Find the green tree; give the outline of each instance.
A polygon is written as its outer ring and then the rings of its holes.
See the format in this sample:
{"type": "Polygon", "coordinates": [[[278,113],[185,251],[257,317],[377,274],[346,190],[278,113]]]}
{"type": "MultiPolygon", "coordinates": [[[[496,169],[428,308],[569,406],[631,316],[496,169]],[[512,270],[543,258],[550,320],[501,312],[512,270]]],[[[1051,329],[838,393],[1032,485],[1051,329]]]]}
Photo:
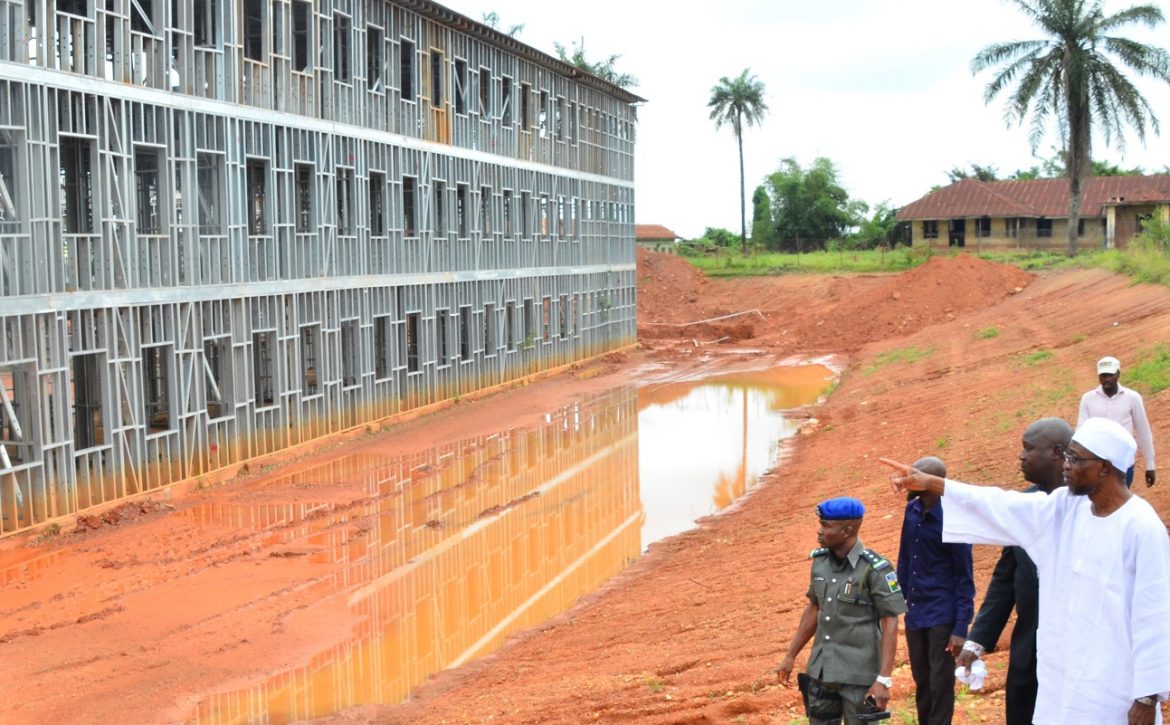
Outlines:
{"type": "Polygon", "coordinates": [[[500,26],[501,20],[499,15],[494,11],[482,13],[482,22],[492,28],[503,32],[512,37],[518,37],[525,27],[522,23],[509,26],[505,32],[500,26]]]}
{"type": "Polygon", "coordinates": [[[881,246],[893,246],[897,224],[896,215],[897,209],[891,206],[888,201],[883,201],[877,205],[870,217],[862,220],[856,233],[850,236],[848,243],[851,248],[870,249],[881,246]]]}
{"type": "Polygon", "coordinates": [[[852,200],[838,180],[835,165],[827,158],[819,157],[806,170],[792,157],[781,161],[780,168],[765,180],[772,205],[773,240],[782,249],[802,252],[811,243],[813,247],[822,248],[827,240],[843,238],[849,230],[859,225],[868,209],[864,202],[852,200]]]}
{"type": "Polygon", "coordinates": [[[603,60],[595,61],[588,61],[585,50],[585,42],[583,38],[579,41],[573,41],[572,54],[561,44],[554,41],[554,47],[559,58],[563,61],[613,84],[627,89],[638,86],[639,82],[637,78],[631,74],[618,72],[615,66],[621,56],[617,54],[610,55],[603,60]]]}
{"type": "Polygon", "coordinates": [[[753,217],[753,223],[751,233],[752,244],[757,248],[771,246],[773,233],[771,217],[771,200],[764,186],[760,185],[755,190],[752,197],[753,217]]]}
{"type": "Polygon", "coordinates": [[[1139,24],[1152,28],[1165,21],[1161,9],[1151,4],[1133,6],[1112,15],[1105,15],[1099,0],[1012,0],[1022,13],[1045,32],[1046,39],[997,43],[980,51],[970,64],[974,73],[999,66],[985,90],[984,99],[987,103],[1014,84],[1007,101],[1007,115],[1022,124],[1027,119],[1030,123],[1030,140],[1035,150],[1050,119],[1055,119],[1061,132],[1069,180],[1068,246],[1070,254],[1075,253],[1083,183],[1091,168],[1091,133],[1096,123],[1108,144],[1114,137],[1123,145],[1123,126],[1131,125],[1144,142],[1147,123],[1157,133],[1158,121],[1147,101],[1121,70],[1123,65],[1140,75],[1170,83],[1170,55],[1163,49],[1112,34],[1126,25],[1139,24]]]}
{"type": "Polygon", "coordinates": [[[965,179],[976,179],[980,181],[998,181],[997,171],[993,165],[984,166],[974,163],[970,163],[970,172],[960,167],[956,167],[951,170],[946,172],[952,183],[965,179]]]}
{"type": "Polygon", "coordinates": [[[693,244],[701,246],[711,246],[723,248],[730,247],[736,242],[737,238],[733,232],[724,228],[709,228],[708,226],[702,236],[692,241],[693,244]]]}
{"type": "Polygon", "coordinates": [[[747,254],[745,205],[746,201],[743,154],[743,128],[745,121],[748,126],[760,125],[768,109],[764,99],[764,85],[754,75],[750,75],[750,69],[746,68],[735,78],[722,77],[712,89],[708,105],[710,109],[710,119],[715,121],[716,130],[725,125],[731,125],[738,145],[740,172],[740,186],[741,246],[743,253],[747,254]]]}

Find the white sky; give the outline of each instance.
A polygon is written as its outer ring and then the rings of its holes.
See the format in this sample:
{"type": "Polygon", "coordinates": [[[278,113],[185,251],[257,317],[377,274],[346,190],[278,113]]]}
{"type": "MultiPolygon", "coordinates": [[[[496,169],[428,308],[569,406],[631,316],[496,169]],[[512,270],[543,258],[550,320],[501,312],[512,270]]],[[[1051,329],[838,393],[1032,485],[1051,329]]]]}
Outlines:
{"type": "MultiPolygon", "coordinates": [[[[664,224],[686,238],[700,235],[707,225],[739,230],[738,160],[731,128],[715,131],[706,106],[713,84],[748,67],[765,85],[769,113],[762,126],[745,132],[745,170],[749,208],[752,190],[787,157],[795,157],[805,168],[819,155],[833,160],[850,197],[900,206],[919,198],[935,185],[947,184],[946,170],[975,163],[994,166],[1002,176],[1041,163],[1032,154],[1025,127],[1005,125],[1001,99],[986,107],[981,99],[989,74],[972,77],[968,63],[979,50],[993,42],[1044,37],[1003,0],[703,0],[671,3],[628,0],[444,0],[447,6],[478,21],[484,12],[497,11],[504,27],[523,22],[520,40],[552,55],[554,40],[567,46],[583,37],[591,60],[619,52],[618,70],[634,74],[641,82],[633,91],[649,101],[640,109],[636,150],[636,222],[664,224]]],[[[1144,146],[1132,132],[1126,134],[1126,154],[1095,139],[1094,157],[1155,173],[1170,164],[1170,86],[1138,83],[1165,128],[1161,136],[1149,136],[1144,146]]],[[[1152,31],[1134,29],[1127,34],[1136,39],[1170,47],[1170,23],[1152,31]]],[[[1060,138],[1053,132],[1040,144],[1037,155],[1048,158],[1060,138]]],[[[1107,13],[1137,4],[1105,0],[1107,13]]],[[[1170,0],[1156,2],[1170,19],[1170,0]]]]}

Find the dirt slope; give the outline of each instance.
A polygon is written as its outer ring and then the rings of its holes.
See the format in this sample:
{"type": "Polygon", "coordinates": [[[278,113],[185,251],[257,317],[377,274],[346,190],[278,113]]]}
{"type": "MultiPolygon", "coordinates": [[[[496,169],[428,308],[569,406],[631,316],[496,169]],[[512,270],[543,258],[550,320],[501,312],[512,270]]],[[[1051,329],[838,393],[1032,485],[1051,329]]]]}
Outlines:
{"type": "MultiPolygon", "coordinates": [[[[852,492],[871,508],[862,536],[868,545],[893,556],[901,507],[887,492],[877,455],[911,458],[937,452],[956,477],[1015,483],[1018,434],[1031,419],[1047,413],[1074,417],[1080,392],[1094,384],[1092,362],[1105,353],[1132,360],[1139,350],[1170,337],[1170,293],[1101,272],[1069,272],[1032,281],[1017,269],[966,258],[941,259],[903,276],[799,277],[707,281],[675,259],[639,253],[640,322],[687,322],[758,307],[742,342],[706,343],[730,336],[728,327],[703,327],[645,342],[645,350],[459,407],[329,451],[326,457],[355,449],[388,456],[507,426],[535,425],[543,412],[574,398],[640,376],[684,375],[750,359],[749,349],[763,361],[838,352],[850,367],[784,463],[743,507],[660,544],[571,612],[525,635],[495,655],[437,678],[407,704],[347,711],[333,721],[422,723],[509,722],[789,723],[796,709],[796,693],[776,685],[771,672],[796,624],[807,579],[807,551],[815,546],[813,504],[828,496],[852,492]],[[880,364],[884,353],[913,348],[920,359],[880,364]],[[994,326],[995,337],[974,333],[994,326]]],[[[347,604],[346,583],[317,579],[312,560],[320,541],[362,541],[359,509],[368,493],[362,488],[315,486],[311,497],[284,477],[303,462],[156,506],[136,507],[45,543],[11,538],[0,543],[0,722],[81,722],[185,720],[198,699],[298,665],[363,624],[347,604]],[[266,531],[224,515],[236,507],[272,504],[274,512],[299,501],[328,504],[331,513],[266,531]]],[[[996,721],[1003,658],[994,655],[989,694],[960,704],[957,722],[996,721]]],[[[1148,400],[1158,441],[1170,440],[1167,392],[1148,400]]],[[[894,708],[907,707],[909,672],[897,671],[894,708]]],[[[996,552],[981,548],[977,554],[978,584],[984,585],[996,552]]],[[[1162,485],[1140,492],[1166,513],[1170,494],[1162,485]]]]}

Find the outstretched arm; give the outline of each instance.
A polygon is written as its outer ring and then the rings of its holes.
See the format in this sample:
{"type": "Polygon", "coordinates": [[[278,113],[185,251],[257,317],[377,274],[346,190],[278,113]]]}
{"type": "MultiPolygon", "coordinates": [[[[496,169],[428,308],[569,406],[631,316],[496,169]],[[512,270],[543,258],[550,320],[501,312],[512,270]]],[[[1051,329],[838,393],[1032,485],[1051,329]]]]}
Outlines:
{"type": "Polygon", "coordinates": [[[890,459],[883,458],[879,461],[895,471],[890,478],[892,490],[899,495],[904,495],[906,491],[927,491],[940,495],[944,495],[945,480],[939,477],[924,473],[908,465],[896,462],[890,459]]]}

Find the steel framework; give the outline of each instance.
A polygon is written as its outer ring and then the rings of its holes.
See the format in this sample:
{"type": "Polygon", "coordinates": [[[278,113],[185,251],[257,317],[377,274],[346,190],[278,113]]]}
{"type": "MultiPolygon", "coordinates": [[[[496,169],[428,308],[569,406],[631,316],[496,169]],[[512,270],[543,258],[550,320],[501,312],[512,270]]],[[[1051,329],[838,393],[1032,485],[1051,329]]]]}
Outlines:
{"type": "Polygon", "coordinates": [[[633,148],[637,97],[432,2],[421,0],[0,0],[0,513],[0,535],[185,479],[332,433],[628,344],[634,339],[633,148]]]}

